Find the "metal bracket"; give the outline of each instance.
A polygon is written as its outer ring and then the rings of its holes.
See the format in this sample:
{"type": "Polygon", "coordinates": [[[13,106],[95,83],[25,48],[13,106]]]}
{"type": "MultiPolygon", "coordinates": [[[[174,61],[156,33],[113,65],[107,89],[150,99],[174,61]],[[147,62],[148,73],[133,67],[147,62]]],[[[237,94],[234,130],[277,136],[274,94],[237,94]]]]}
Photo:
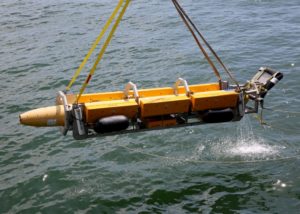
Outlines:
{"type": "Polygon", "coordinates": [[[64,92],[60,91],[59,90],[57,96],[56,100],[56,104],[58,105],[62,104],[64,108],[65,117],[64,118],[64,127],[61,127],[60,131],[61,131],[63,135],[66,135],[69,129],[70,129],[69,118],[70,120],[70,115],[72,110],[72,106],[68,104],[67,100],[66,95],[64,92]]]}
{"type": "Polygon", "coordinates": [[[228,81],[220,81],[221,90],[228,90],[229,89],[229,85],[228,81]]]}
{"type": "Polygon", "coordinates": [[[131,81],[127,83],[125,87],[124,94],[124,98],[127,99],[129,98],[129,90],[132,89],[133,91],[135,100],[138,102],[139,98],[138,89],[137,91],[137,86],[133,83],[131,81]]]}
{"type": "Polygon", "coordinates": [[[178,79],[175,83],[173,87],[174,91],[174,93],[177,97],[178,93],[178,86],[181,84],[183,84],[184,87],[186,92],[186,95],[189,96],[191,95],[191,92],[188,85],[187,81],[182,78],[178,78],[178,79]]]}

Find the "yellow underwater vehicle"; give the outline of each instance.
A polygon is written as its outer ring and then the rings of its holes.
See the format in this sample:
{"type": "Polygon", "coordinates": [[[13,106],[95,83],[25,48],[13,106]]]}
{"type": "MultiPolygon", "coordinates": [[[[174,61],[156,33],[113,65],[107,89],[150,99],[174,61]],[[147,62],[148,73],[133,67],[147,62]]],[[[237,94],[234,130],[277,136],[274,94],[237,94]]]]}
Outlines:
{"type": "Polygon", "coordinates": [[[191,85],[185,80],[181,78],[177,79],[172,87],[142,89],[138,89],[134,83],[130,82],[125,86],[123,91],[107,92],[88,94],[83,93],[114,34],[131,0],[120,0],[117,6],[103,28],[95,42],[76,72],[65,91],[59,91],[56,100],[56,105],[37,109],[26,112],[20,115],[20,124],[41,127],[59,126],[64,136],[68,131],[72,131],[74,139],[83,139],[91,137],[127,133],[164,128],[168,128],[179,127],[211,123],[238,121],[247,113],[257,113],[260,104],[262,107],[264,98],[268,91],[283,77],[282,73],[273,70],[267,67],[261,67],[256,75],[249,81],[243,85],[239,85],[218,56],[208,43],[176,0],[172,1],[180,16],[192,34],[195,40],[219,80],[214,83],[191,85]],[[107,37],[89,74],[80,90],[79,94],[70,94],[68,92],[82,69],[96,47],[99,43],[114,20],[115,20],[110,32],[107,37]],[[234,84],[230,84],[226,81],[222,80],[216,67],[208,55],[204,47],[199,40],[200,38],[203,42],[230,77],[234,84]],[[252,107],[248,106],[252,103],[252,107]]]}

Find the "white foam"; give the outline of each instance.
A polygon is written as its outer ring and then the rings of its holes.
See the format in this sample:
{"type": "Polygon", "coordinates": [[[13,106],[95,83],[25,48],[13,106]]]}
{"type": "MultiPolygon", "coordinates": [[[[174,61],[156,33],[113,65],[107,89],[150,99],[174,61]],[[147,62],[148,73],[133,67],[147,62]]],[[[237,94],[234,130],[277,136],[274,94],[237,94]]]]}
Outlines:
{"type": "Polygon", "coordinates": [[[251,143],[249,144],[244,144],[238,145],[237,143],[237,146],[233,148],[230,148],[229,151],[231,154],[238,155],[242,155],[240,156],[247,155],[252,155],[259,154],[268,155],[273,155],[279,152],[278,151],[276,148],[275,148],[269,145],[256,143],[252,144],[251,143]]]}

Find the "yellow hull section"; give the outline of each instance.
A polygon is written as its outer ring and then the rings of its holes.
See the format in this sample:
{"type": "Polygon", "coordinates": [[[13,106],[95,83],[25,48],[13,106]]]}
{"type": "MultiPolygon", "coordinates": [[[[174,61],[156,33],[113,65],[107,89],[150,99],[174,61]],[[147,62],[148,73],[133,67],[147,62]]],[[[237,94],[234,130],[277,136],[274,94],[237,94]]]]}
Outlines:
{"type": "Polygon", "coordinates": [[[173,114],[180,113],[187,113],[189,110],[190,102],[190,98],[185,95],[168,95],[166,96],[158,96],[145,98],[141,98],[140,101],[141,118],[150,117],[156,116],[173,114]]]}
{"type": "Polygon", "coordinates": [[[117,115],[123,115],[129,118],[133,118],[137,116],[138,108],[139,107],[135,100],[131,99],[132,100],[120,100],[102,101],[87,103],[84,104],[85,120],[86,123],[94,123],[99,119],[105,117],[107,117],[117,115]]]}
{"type": "Polygon", "coordinates": [[[237,104],[238,99],[238,95],[239,94],[234,91],[229,91],[220,90],[216,91],[212,91],[199,93],[196,93],[191,96],[192,106],[192,111],[202,111],[210,109],[235,108],[237,104]]]}

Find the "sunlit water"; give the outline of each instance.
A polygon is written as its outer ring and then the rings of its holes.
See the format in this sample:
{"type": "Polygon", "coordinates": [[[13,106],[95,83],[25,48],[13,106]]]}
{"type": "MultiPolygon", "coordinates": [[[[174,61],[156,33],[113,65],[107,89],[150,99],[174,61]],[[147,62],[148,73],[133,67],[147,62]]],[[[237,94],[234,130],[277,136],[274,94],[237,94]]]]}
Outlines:
{"type": "MultiPolygon", "coordinates": [[[[284,73],[284,78],[266,97],[265,105],[276,111],[264,110],[264,119],[270,126],[262,126],[255,117],[248,115],[240,122],[165,130],[77,141],[73,140],[71,135],[63,137],[56,128],[38,129],[19,125],[18,114],[37,107],[53,105],[57,91],[64,89],[102,27],[117,1],[76,0],[24,1],[9,0],[0,2],[0,72],[1,76],[0,141],[0,213],[204,213],[299,213],[300,208],[299,137],[300,46],[300,5],[298,0],[282,1],[247,0],[227,1],[181,1],[183,6],[211,44],[241,83],[251,78],[260,66],[269,66],[284,73]]],[[[117,32],[86,92],[122,90],[128,81],[132,81],[142,88],[171,86],[179,76],[186,79],[189,84],[213,82],[216,78],[179,18],[170,1],[146,1],[138,0],[132,2],[117,32]]],[[[71,90],[77,92],[92,64],[91,60],[71,90]]]]}

